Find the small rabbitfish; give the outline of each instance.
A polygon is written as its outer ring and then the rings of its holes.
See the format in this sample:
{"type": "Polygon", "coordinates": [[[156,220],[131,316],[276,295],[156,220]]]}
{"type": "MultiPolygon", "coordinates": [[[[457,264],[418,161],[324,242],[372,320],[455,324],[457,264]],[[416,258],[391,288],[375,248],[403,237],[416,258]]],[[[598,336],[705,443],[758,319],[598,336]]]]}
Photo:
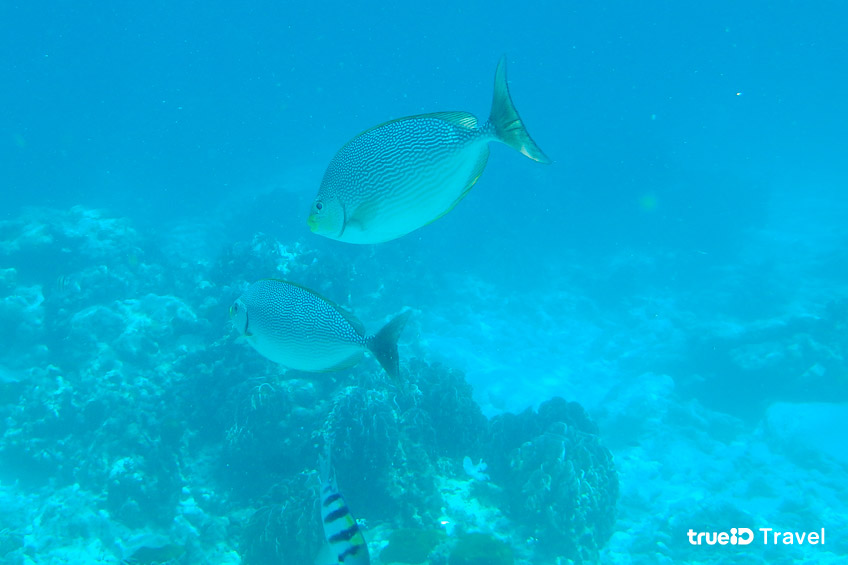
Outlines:
{"type": "Polygon", "coordinates": [[[492,108],[487,122],[480,124],[474,115],[459,111],[425,114],[393,120],[360,133],[339,150],[328,166],[307,221],[312,232],[340,241],[363,244],[378,243],[395,239],[432,222],[449,212],[462,200],[483,173],[489,154],[489,142],[498,141],[541,163],[551,162],[532,139],[523,124],[509,94],[506,75],[506,58],[502,57],[496,70],[492,108]]]}
{"type": "Polygon", "coordinates": [[[236,328],[254,349],[267,358],[291,369],[313,372],[335,371],[353,366],[361,360],[364,352],[369,350],[390,376],[395,379],[399,373],[397,341],[411,313],[407,311],[396,316],[375,335],[367,335],[363,325],[357,318],[335,303],[304,287],[291,282],[274,279],[262,279],[249,286],[230,308],[230,316],[236,328]]]}

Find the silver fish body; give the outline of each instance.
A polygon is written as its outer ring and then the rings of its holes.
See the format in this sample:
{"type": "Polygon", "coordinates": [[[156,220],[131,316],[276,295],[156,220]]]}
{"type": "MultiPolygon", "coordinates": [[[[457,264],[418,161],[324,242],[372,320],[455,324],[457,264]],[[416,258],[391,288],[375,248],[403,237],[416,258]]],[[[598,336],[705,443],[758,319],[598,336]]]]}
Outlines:
{"type": "Polygon", "coordinates": [[[452,210],[464,197],[483,173],[489,156],[489,142],[504,142],[534,160],[545,163],[551,162],[527,133],[510,97],[506,79],[505,58],[501,58],[496,72],[494,97],[489,120],[481,125],[473,114],[465,112],[441,112],[397,119],[367,130],[341,148],[328,166],[308,219],[311,231],[330,238],[352,243],[377,243],[392,240],[430,223],[452,210]]]}
{"type": "Polygon", "coordinates": [[[366,350],[371,351],[392,378],[398,375],[397,340],[411,312],[401,313],[374,336],[367,335],[361,322],[348,312],[333,302],[306,288],[291,282],[274,279],[263,279],[251,285],[231,306],[230,315],[233,323],[254,349],[267,358],[291,369],[313,372],[335,371],[352,366],[359,362],[366,350]]]}

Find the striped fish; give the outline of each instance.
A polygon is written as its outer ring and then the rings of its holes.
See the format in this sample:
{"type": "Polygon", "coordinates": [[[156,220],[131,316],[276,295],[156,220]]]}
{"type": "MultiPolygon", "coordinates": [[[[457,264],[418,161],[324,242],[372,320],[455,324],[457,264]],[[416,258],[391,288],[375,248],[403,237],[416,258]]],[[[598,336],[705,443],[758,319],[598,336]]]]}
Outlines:
{"type": "Polygon", "coordinates": [[[336,484],[335,476],[330,467],[329,460],[321,457],[322,490],[321,495],[321,516],[326,540],[330,548],[330,553],[337,558],[338,563],[346,565],[370,565],[370,559],[367,545],[358,525],[347,506],[336,484]]]}
{"type": "Polygon", "coordinates": [[[251,285],[230,307],[230,316],[236,328],[260,354],[291,369],[314,372],[333,371],[353,366],[360,361],[365,351],[370,351],[391,377],[396,378],[399,374],[397,341],[411,313],[407,311],[395,317],[374,336],[367,335],[361,322],[340,306],[312,291],[295,283],[274,279],[263,279],[251,285]]]}
{"type": "Polygon", "coordinates": [[[506,58],[502,56],[496,71],[493,102],[488,122],[480,124],[475,116],[466,112],[443,112],[413,116],[390,121],[361,133],[340,149],[328,166],[308,219],[308,225],[314,233],[344,242],[366,244],[392,240],[430,223],[452,210],[467,194],[483,173],[489,154],[489,143],[495,141],[504,143],[537,162],[551,163],[532,139],[523,124],[509,94],[506,75],[506,58]]]}

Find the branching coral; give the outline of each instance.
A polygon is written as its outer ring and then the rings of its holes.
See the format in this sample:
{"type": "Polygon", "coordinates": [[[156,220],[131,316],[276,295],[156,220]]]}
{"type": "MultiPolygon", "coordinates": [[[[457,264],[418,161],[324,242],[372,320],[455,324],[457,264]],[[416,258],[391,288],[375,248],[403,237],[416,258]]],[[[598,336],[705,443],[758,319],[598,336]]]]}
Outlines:
{"type": "Polygon", "coordinates": [[[313,475],[299,474],[291,477],[276,485],[266,498],[270,503],[258,509],[249,520],[241,536],[240,551],[244,565],[263,565],[269,563],[284,565],[300,565],[312,563],[324,542],[323,534],[316,505],[318,500],[318,482],[313,475]]]}
{"type": "Polygon", "coordinates": [[[315,433],[328,406],[318,399],[318,392],[310,381],[297,379],[270,381],[264,380],[245,381],[235,386],[225,404],[217,408],[224,418],[221,422],[225,441],[220,462],[225,479],[235,495],[256,496],[281,476],[300,471],[315,459],[315,433]]]}

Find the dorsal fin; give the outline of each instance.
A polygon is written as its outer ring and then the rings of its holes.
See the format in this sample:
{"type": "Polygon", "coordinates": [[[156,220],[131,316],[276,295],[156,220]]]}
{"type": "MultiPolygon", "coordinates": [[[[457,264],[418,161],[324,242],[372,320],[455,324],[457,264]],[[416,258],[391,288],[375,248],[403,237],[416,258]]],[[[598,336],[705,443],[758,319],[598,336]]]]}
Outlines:
{"type": "Polygon", "coordinates": [[[439,112],[417,116],[419,118],[435,118],[443,120],[459,126],[471,129],[476,128],[478,124],[478,120],[473,114],[462,111],[449,111],[447,112],[439,112]]]}
{"type": "Polygon", "coordinates": [[[438,112],[421,114],[392,119],[363,131],[347,143],[350,143],[361,136],[392,123],[421,119],[439,119],[465,128],[474,129],[478,127],[478,120],[474,115],[468,112],[460,111],[447,111],[443,112],[438,112]]]}
{"type": "Polygon", "coordinates": [[[366,335],[364,324],[353,314],[333,301],[310,289],[300,284],[281,279],[269,278],[262,280],[267,280],[279,282],[296,287],[306,292],[327,303],[343,317],[354,329],[358,335],[364,338],[366,335]]]}
{"type": "Polygon", "coordinates": [[[351,325],[359,336],[364,338],[366,335],[364,324],[352,313],[343,307],[328,299],[324,299],[351,325]]]}

